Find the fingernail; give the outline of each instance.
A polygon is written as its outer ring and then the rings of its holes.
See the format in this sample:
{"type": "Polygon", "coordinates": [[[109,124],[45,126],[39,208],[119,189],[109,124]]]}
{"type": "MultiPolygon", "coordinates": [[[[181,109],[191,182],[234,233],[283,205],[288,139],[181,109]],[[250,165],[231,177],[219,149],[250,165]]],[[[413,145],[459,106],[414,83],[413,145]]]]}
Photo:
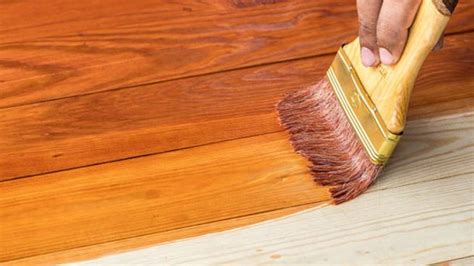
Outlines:
{"type": "Polygon", "coordinates": [[[375,60],[375,55],[373,54],[371,50],[365,47],[362,47],[361,52],[362,62],[364,66],[369,67],[374,65],[376,58],[375,60]]]}
{"type": "Polygon", "coordinates": [[[382,64],[389,65],[393,64],[394,59],[392,55],[389,51],[384,48],[379,48],[379,53],[380,59],[382,63],[382,64]]]}

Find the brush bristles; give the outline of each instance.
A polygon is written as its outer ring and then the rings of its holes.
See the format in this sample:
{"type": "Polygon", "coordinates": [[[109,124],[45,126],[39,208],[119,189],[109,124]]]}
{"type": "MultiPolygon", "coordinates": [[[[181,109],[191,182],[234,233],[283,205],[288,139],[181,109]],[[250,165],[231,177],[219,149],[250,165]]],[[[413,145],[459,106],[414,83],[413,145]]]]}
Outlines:
{"type": "Polygon", "coordinates": [[[315,181],[322,185],[331,186],[330,191],[335,203],[338,204],[354,198],[366,190],[375,179],[382,169],[382,165],[376,165],[371,162],[338,101],[328,80],[324,79],[317,84],[289,95],[280,102],[277,107],[282,126],[288,130],[291,136],[290,140],[295,150],[310,161],[310,169],[315,181]]]}

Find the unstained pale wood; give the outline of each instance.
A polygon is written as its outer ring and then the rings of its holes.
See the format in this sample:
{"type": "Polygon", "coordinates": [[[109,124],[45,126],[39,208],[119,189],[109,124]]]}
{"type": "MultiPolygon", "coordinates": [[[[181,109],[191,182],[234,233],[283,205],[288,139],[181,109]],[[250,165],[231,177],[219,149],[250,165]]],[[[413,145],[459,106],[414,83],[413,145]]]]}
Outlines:
{"type": "MultiPolygon", "coordinates": [[[[172,2],[164,0],[156,1],[119,1],[30,0],[26,1],[1,1],[0,9],[0,107],[14,106],[60,98],[191,76],[334,52],[342,43],[347,42],[357,34],[357,22],[355,2],[351,0],[295,1],[196,1],[172,2]]],[[[447,33],[468,31],[474,29],[471,11],[474,5],[471,1],[464,1],[459,4],[447,33]]]]}
{"type": "MultiPolygon", "coordinates": [[[[275,104],[287,93],[310,85],[322,78],[333,56],[326,56],[234,71],[152,85],[59,100],[55,101],[0,110],[0,180],[4,180],[84,166],[211,143],[280,131],[274,110],[275,104]]],[[[433,53],[429,58],[417,82],[409,115],[411,119],[463,111],[473,109],[474,93],[474,76],[465,73],[474,73],[474,33],[446,37],[444,50],[433,53]]]]}
{"type": "Polygon", "coordinates": [[[431,264],[433,266],[469,266],[474,264],[474,256],[470,256],[468,257],[460,258],[442,262],[431,264]]]}

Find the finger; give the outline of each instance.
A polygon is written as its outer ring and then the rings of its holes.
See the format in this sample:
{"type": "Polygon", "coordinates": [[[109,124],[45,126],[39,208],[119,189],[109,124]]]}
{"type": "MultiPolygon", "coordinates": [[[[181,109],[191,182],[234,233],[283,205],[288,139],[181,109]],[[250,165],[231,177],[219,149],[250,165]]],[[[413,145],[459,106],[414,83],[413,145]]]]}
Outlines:
{"type": "Polygon", "coordinates": [[[378,65],[379,63],[378,51],[376,33],[377,19],[379,14],[380,8],[382,4],[382,0],[357,0],[357,8],[359,23],[359,39],[361,47],[361,60],[363,64],[368,67],[378,65]]]}
{"type": "Polygon", "coordinates": [[[420,4],[421,0],[384,0],[380,12],[377,24],[377,43],[379,47],[379,53],[380,59],[383,64],[390,65],[395,64],[400,57],[404,49],[408,34],[408,29],[412,24],[417,11],[420,4]]]}

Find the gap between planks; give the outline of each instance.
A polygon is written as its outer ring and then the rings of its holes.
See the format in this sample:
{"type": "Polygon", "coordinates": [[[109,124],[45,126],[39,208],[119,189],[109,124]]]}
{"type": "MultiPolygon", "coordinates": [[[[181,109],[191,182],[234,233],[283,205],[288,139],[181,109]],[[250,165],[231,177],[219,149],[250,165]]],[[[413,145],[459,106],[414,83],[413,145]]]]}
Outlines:
{"type": "MultiPolygon", "coordinates": [[[[473,124],[474,120],[474,113],[468,113],[454,116],[433,119],[429,119],[410,122],[407,129],[407,134],[394,155],[393,159],[380,178],[378,183],[366,193],[376,193],[383,190],[392,189],[422,183],[427,181],[440,180],[460,176],[472,175],[473,171],[472,167],[464,168],[458,166],[463,165],[472,165],[473,142],[470,138],[474,132],[473,124]]],[[[103,252],[112,252],[135,247],[133,237],[131,239],[94,246],[87,247],[26,259],[32,261],[63,260],[70,256],[77,258],[84,258],[88,256],[96,256],[103,252]]],[[[159,234],[150,234],[152,235],[138,238],[136,244],[148,245],[156,241],[166,241],[166,237],[159,234]]],[[[226,224],[223,228],[218,226],[217,231],[233,227],[226,224]]],[[[212,232],[215,225],[210,224],[207,232],[212,232]]],[[[195,230],[191,229],[188,236],[194,236],[195,230]]],[[[182,229],[185,234],[176,237],[186,237],[186,229],[182,229]]],[[[289,191],[283,190],[275,193],[288,193],[289,191]]],[[[272,190],[271,186],[261,189],[272,190]]],[[[260,219],[254,217],[257,222],[260,219]]],[[[231,220],[225,222],[233,223],[231,220]]],[[[206,230],[198,232],[204,233],[206,230]]]]}

